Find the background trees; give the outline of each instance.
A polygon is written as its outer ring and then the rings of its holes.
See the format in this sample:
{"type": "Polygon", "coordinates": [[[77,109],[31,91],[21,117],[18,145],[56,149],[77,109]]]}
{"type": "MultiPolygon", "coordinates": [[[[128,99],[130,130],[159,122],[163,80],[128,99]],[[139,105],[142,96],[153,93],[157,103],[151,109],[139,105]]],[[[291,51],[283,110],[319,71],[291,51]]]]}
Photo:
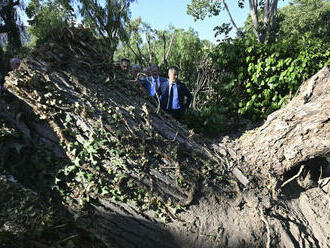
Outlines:
{"type": "Polygon", "coordinates": [[[129,32],[131,38],[128,43],[123,43],[116,52],[116,57],[128,57],[135,63],[147,66],[151,64],[158,64],[161,68],[163,76],[167,76],[167,68],[171,65],[176,65],[180,67],[181,71],[181,80],[188,82],[188,84],[192,86],[197,76],[197,67],[200,61],[210,50],[214,46],[208,41],[201,41],[196,32],[192,29],[187,30],[177,29],[171,27],[167,30],[156,30],[152,29],[146,24],[137,19],[131,22],[129,32]]]}
{"type": "MultiPolygon", "coordinates": [[[[104,45],[105,51],[109,56],[111,62],[113,54],[120,40],[128,40],[126,29],[126,25],[129,21],[130,12],[129,7],[134,0],[124,0],[90,1],[80,0],[76,1],[66,0],[31,0],[25,10],[25,13],[29,19],[28,21],[30,26],[28,29],[33,43],[28,46],[40,45],[52,35],[54,31],[81,23],[94,35],[99,38],[100,42],[104,45]]],[[[22,46],[21,39],[21,25],[19,13],[17,11],[18,7],[24,10],[23,1],[18,1],[11,0],[9,1],[1,1],[0,10],[0,33],[4,33],[8,34],[7,49],[11,53],[10,57],[17,56],[22,46]]]]}
{"type": "MultiPolygon", "coordinates": [[[[208,82],[197,96],[197,107],[200,111],[190,112],[185,121],[194,129],[214,135],[229,128],[228,120],[234,118],[235,123],[239,124],[238,120],[244,118],[256,121],[264,120],[269,114],[285,105],[294,95],[301,83],[329,62],[330,56],[328,32],[328,22],[325,17],[329,12],[329,1],[294,1],[288,6],[279,11],[274,28],[268,30],[267,43],[260,42],[260,38],[251,31],[255,26],[250,16],[247,20],[246,25],[242,29],[244,36],[236,37],[220,43],[209,54],[213,66],[209,68],[209,74],[214,73],[217,77],[209,77],[208,82]],[[310,11],[314,13],[309,15],[310,11]]],[[[202,17],[207,13],[220,14],[212,9],[209,4],[215,1],[193,1],[197,7],[202,8],[196,15],[202,17]]],[[[199,87],[196,81],[195,90],[199,87]]]]}
{"type": "Polygon", "coordinates": [[[31,0],[26,10],[27,17],[31,19],[28,21],[30,26],[28,30],[31,35],[32,46],[42,44],[46,40],[50,38],[54,31],[72,25],[75,17],[75,13],[69,3],[64,1],[49,1],[31,0]]]}
{"type": "Polygon", "coordinates": [[[318,0],[293,0],[290,4],[279,11],[279,39],[289,39],[294,40],[301,39],[301,37],[306,36],[306,38],[318,38],[327,41],[330,39],[330,1],[318,0]]]}
{"type": "MultiPolygon", "coordinates": [[[[264,43],[267,37],[271,36],[273,31],[276,26],[276,16],[277,12],[278,0],[263,0],[259,1],[255,0],[249,0],[250,15],[252,20],[253,26],[252,30],[257,39],[260,43],[264,43]]],[[[231,12],[225,0],[211,1],[213,0],[192,0],[190,5],[188,3],[187,10],[187,14],[192,15],[196,19],[203,19],[207,16],[215,16],[219,15],[221,11],[226,11],[229,16],[232,25],[236,30],[239,34],[241,31],[237,26],[234,19],[232,17],[231,12]]],[[[226,33],[232,29],[231,24],[223,24],[214,28],[219,31],[218,32],[220,35],[224,31],[226,33]]],[[[245,4],[245,0],[239,0],[237,3],[239,7],[244,8],[245,4]]]]}

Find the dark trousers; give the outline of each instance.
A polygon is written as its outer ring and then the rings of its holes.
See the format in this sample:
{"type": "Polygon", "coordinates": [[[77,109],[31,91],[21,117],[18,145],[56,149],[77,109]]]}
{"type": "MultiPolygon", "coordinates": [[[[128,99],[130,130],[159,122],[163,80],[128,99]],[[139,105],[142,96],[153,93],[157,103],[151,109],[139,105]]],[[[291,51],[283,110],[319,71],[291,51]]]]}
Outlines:
{"type": "Polygon", "coordinates": [[[172,115],[175,119],[180,120],[183,116],[185,111],[182,109],[169,109],[165,111],[169,112],[168,113],[172,115]]]}

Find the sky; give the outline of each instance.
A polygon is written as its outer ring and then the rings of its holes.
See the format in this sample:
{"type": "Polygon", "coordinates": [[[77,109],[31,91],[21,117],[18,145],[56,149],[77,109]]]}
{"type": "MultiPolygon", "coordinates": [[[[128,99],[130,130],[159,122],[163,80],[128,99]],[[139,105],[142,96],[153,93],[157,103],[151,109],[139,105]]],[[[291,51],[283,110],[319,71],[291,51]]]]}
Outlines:
{"type": "MultiPolygon", "coordinates": [[[[187,30],[192,27],[197,32],[200,39],[204,40],[208,40],[214,43],[216,42],[216,38],[214,36],[215,32],[213,28],[222,24],[223,23],[229,23],[230,21],[229,17],[226,11],[222,11],[219,16],[209,18],[207,17],[203,20],[194,21],[194,18],[186,13],[187,4],[191,4],[191,0],[137,0],[131,4],[131,12],[132,14],[131,18],[134,19],[139,17],[153,28],[161,30],[168,29],[170,25],[174,26],[176,28],[187,30]]],[[[246,6],[242,9],[237,6],[237,0],[227,0],[226,2],[235,22],[236,22],[237,26],[242,27],[249,13],[248,1],[246,0],[246,6]]],[[[287,5],[290,0],[279,0],[279,8],[287,5]]],[[[26,7],[30,0],[24,0],[26,7]]],[[[105,0],[100,0],[101,2],[105,0]]]]}
{"type": "MultiPolygon", "coordinates": [[[[226,11],[221,12],[219,16],[209,18],[207,17],[203,20],[198,20],[195,22],[193,17],[186,14],[187,4],[191,4],[191,0],[137,0],[137,2],[132,3],[131,6],[132,18],[136,18],[141,17],[143,21],[149,24],[152,28],[159,29],[167,29],[171,24],[176,28],[181,28],[187,30],[191,27],[198,33],[200,39],[204,40],[205,39],[215,42],[214,33],[213,28],[224,23],[229,23],[230,21],[229,17],[226,11]]],[[[248,1],[246,1],[246,6],[242,9],[237,6],[237,0],[228,0],[227,3],[229,9],[237,26],[242,27],[249,13],[248,1]]],[[[289,0],[279,0],[279,7],[282,7],[288,4],[289,0]]]]}

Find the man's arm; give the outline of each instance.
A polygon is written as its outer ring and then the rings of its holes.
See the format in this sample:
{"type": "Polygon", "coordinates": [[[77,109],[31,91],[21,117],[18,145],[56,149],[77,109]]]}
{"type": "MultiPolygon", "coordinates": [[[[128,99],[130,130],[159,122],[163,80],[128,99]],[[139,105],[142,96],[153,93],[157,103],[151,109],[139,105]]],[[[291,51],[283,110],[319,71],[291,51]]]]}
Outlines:
{"type": "Polygon", "coordinates": [[[185,108],[188,109],[190,104],[192,100],[192,96],[193,97],[188,88],[183,84],[184,88],[183,86],[184,92],[184,97],[187,97],[187,100],[185,104],[185,108]]]}

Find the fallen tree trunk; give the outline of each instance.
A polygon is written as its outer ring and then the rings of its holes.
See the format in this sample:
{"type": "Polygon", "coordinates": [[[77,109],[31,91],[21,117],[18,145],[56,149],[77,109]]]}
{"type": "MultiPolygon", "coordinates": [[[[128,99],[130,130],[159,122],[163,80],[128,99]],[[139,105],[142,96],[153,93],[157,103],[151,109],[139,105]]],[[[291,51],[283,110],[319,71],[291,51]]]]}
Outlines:
{"type": "Polygon", "coordinates": [[[328,93],[330,89],[330,74],[329,67],[325,67],[301,86],[295,98],[284,108],[269,115],[266,122],[261,127],[256,129],[252,134],[247,134],[240,138],[237,144],[242,152],[241,153],[247,164],[253,165],[255,170],[259,170],[264,177],[270,174],[276,179],[294,167],[316,157],[323,156],[330,153],[330,97],[328,93]]]}
{"type": "MultiPolygon", "coordinates": [[[[290,201],[279,193],[279,188],[286,185],[287,173],[313,158],[328,155],[330,147],[329,97],[329,67],[325,67],[315,76],[303,84],[298,95],[287,107],[272,114],[262,126],[234,140],[224,138],[221,143],[215,143],[191,132],[159,109],[157,103],[141,92],[137,82],[124,80],[113,81],[114,72],[109,70],[102,53],[96,46],[97,42],[82,31],[65,30],[53,41],[46,44],[23,62],[19,70],[12,73],[4,85],[17,99],[16,106],[3,100],[0,104],[3,111],[1,115],[23,132],[31,141],[36,137],[52,148],[65,162],[54,180],[63,200],[73,212],[87,211],[79,220],[81,225],[101,239],[109,247],[190,247],[295,246],[301,242],[306,246],[322,247],[326,245],[330,229],[327,220],[319,217],[313,226],[307,226],[313,215],[306,216],[302,208],[292,206],[296,198],[290,201]],[[290,209],[297,209],[295,213],[289,214],[290,209]]],[[[320,199],[319,205],[325,204],[323,210],[329,212],[326,206],[328,200],[320,199]]]]}

